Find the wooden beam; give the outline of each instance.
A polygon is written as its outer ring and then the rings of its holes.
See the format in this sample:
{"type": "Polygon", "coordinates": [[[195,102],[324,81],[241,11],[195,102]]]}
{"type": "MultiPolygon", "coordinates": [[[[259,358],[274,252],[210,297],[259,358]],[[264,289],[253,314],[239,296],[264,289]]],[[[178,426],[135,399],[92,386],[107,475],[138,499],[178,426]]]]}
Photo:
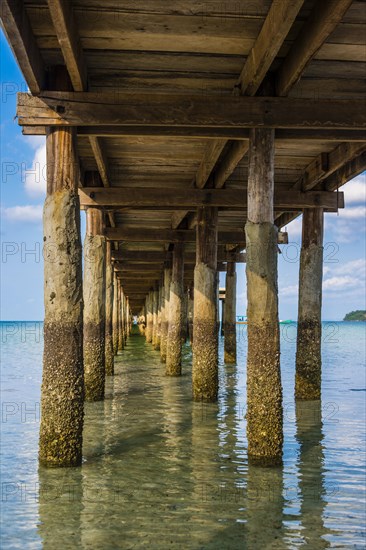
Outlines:
{"type": "MultiPolygon", "coordinates": [[[[196,243],[196,231],[192,230],[179,230],[161,229],[139,228],[134,229],[117,227],[118,228],[107,228],[103,231],[105,235],[109,240],[124,241],[128,243],[135,242],[159,242],[163,243],[186,242],[196,243]]],[[[237,231],[225,231],[219,232],[219,243],[226,244],[232,243],[235,244],[243,244],[243,248],[245,244],[244,229],[237,231]]]]}
{"type": "MultiPolygon", "coordinates": [[[[304,0],[274,0],[269,11],[260,33],[245,63],[237,83],[233,91],[235,95],[243,95],[254,96],[284,41],[297,15],[303,4],[304,0]]],[[[206,149],[200,166],[195,177],[195,186],[201,188],[205,187],[218,160],[228,142],[227,140],[221,139],[209,144],[206,149]]],[[[177,228],[183,220],[187,213],[182,212],[172,215],[172,227],[177,228]]],[[[240,143],[239,148],[242,153],[240,159],[248,151],[247,143],[240,143]]],[[[213,186],[220,187],[216,180],[213,186]]]]}
{"type": "MultiPolygon", "coordinates": [[[[218,137],[223,137],[235,141],[249,140],[249,129],[203,128],[195,128],[195,135],[190,135],[191,131],[188,127],[175,127],[149,126],[143,129],[144,136],[159,137],[184,137],[188,139],[197,140],[205,139],[214,140],[218,137]]],[[[366,142],[366,130],[325,129],[327,130],[287,129],[278,129],[276,132],[276,144],[280,144],[288,141],[302,141],[306,140],[344,142],[366,142]]],[[[77,128],[77,136],[106,137],[120,137],[141,136],[141,127],[135,126],[81,126],[77,128]]],[[[23,135],[46,135],[46,126],[23,126],[22,131],[23,135]]]]}
{"type": "Polygon", "coordinates": [[[301,180],[300,185],[303,191],[308,191],[314,188],[320,182],[328,177],[353,159],[366,151],[366,143],[342,143],[329,153],[323,153],[316,158],[307,168],[301,180]]]}
{"type": "Polygon", "coordinates": [[[304,0],[273,0],[270,9],[255,43],[247,59],[238,81],[237,86],[243,95],[247,95],[254,96],[265,77],[268,71],[284,42],[298,14],[304,3],[304,0]]]}
{"type": "MultiPolygon", "coordinates": [[[[246,194],[235,189],[165,189],[141,188],[134,187],[128,188],[105,188],[85,187],[79,190],[80,202],[82,206],[93,207],[129,207],[134,209],[143,208],[149,208],[153,209],[159,207],[178,208],[185,207],[191,209],[195,209],[200,206],[228,207],[232,210],[242,210],[247,208],[247,198],[246,194]]],[[[295,189],[276,188],[275,193],[275,206],[279,209],[295,209],[311,208],[315,206],[326,208],[334,208],[341,207],[343,195],[336,197],[335,193],[318,191],[304,193],[295,189]]]]}
{"type": "Polygon", "coordinates": [[[73,14],[71,3],[69,0],[47,0],[49,11],[57,37],[73,87],[75,91],[85,91],[87,88],[87,75],[86,66],[73,14]]]}
{"type": "MultiPolygon", "coordinates": [[[[326,0],[322,3],[321,20],[319,24],[319,4],[315,4],[311,19],[315,19],[315,24],[312,20],[305,24],[304,30],[291,49],[289,58],[283,64],[277,76],[277,95],[285,96],[296,83],[305,67],[334,29],[352,0],[326,0]],[[328,19],[329,9],[332,13],[332,3],[336,4],[336,11],[328,19]],[[297,73],[296,79],[290,69],[291,63],[296,69],[297,73]],[[314,24],[316,31],[311,31],[314,24]],[[302,57],[298,52],[303,52],[302,57]],[[304,52],[303,44],[306,44],[304,52]]],[[[286,14],[286,9],[290,14],[293,6],[289,3],[280,1],[276,9],[273,1],[269,16],[263,26],[265,32],[261,32],[253,48],[248,57],[247,63],[242,72],[239,82],[241,89],[245,86],[246,93],[255,94],[260,83],[260,76],[265,75],[264,70],[266,63],[270,60],[260,55],[267,39],[269,41],[267,47],[272,40],[271,47],[276,48],[276,30],[283,39],[287,36],[284,34],[287,23],[286,16],[284,14],[283,29],[280,20],[281,13],[286,14]],[[271,25],[271,19],[277,21],[279,25],[271,25]],[[259,54],[258,65],[254,62],[259,54]],[[261,72],[261,64],[265,65],[261,72]]],[[[222,187],[227,179],[232,173],[238,164],[248,151],[248,143],[232,143],[229,147],[216,170],[210,168],[215,187],[222,187]]],[[[181,216],[174,214],[172,218],[172,228],[178,227],[182,220],[181,216]]],[[[298,4],[293,2],[295,10],[298,4]]]]}
{"type": "MultiPolygon", "coordinates": [[[[172,252],[146,251],[127,251],[112,252],[111,258],[115,261],[130,261],[136,263],[141,263],[161,261],[162,262],[172,260],[172,252]]],[[[234,261],[237,263],[245,263],[245,253],[239,253],[231,254],[225,251],[222,252],[218,249],[218,261],[222,262],[229,261],[234,261]]],[[[186,263],[190,263],[195,262],[196,257],[195,252],[186,252],[184,258],[186,263]]]]}
{"type": "Polygon", "coordinates": [[[321,184],[324,188],[329,191],[333,191],[346,183],[366,170],[366,152],[365,152],[351,160],[337,170],[330,176],[325,179],[321,184]]]}
{"type": "Polygon", "coordinates": [[[2,0],[1,5],[1,19],[2,25],[17,62],[32,93],[37,94],[45,87],[45,69],[29,20],[24,4],[23,0],[2,0]]]}
{"type": "MultiPolygon", "coordinates": [[[[76,92],[82,92],[87,90],[87,72],[86,65],[72,9],[71,4],[68,0],[47,0],[51,17],[58,40],[73,87],[76,92]]],[[[95,136],[90,136],[89,140],[97,165],[102,182],[105,187],[110,187],[108,175],[108,164],[102,149],[100,138],[95,136]]],[[[109,220],[112,227],[116,226],[113,212],[108,214],[109,220]]]]}
{"type": "Polygon", "coordinates": [[[26,93],[18,93],[17,116],[21,125],[73,126],[94,125],[121,125],[125,123],[129,125],[146,126],[158,124],[164,126],[188,126],[193,133],[195,127],[253,128],[257,127],[276,128],[296,128],[329,129],[336,128],[366,130],[366,112],[360,100],[322,100],[263,97],[236,97],[232,98],[211,96],[210,101],[200,95],[190,96],[183,94],[154,94],[123,92],[118,93],[44,92],[38,98],[26,93]]]}
{"type": "Polygon", "coordinates": [[[352,3],[352,0],[323,0],[320,2],[316,2],[309,18],[303,26],[300,33],[279,70],[276,79],[276,91],[278,96],[286,96],[292,87],[297,83],[306,67],[311,60],[341,21],[346,12],[352,3]]]}

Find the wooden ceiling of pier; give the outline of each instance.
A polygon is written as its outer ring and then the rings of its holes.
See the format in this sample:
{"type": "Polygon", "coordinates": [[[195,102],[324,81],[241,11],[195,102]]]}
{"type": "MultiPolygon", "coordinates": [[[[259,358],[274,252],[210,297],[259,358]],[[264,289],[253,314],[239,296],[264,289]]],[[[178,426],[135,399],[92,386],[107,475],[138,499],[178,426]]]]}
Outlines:
{"type": "MultiPolygon", "coordinates": [[[[366,49],[365,42],[366,2],[358,0],[207,0],[133,0],[3,0],[1,13],[4,28],[31,92],[36,96],[50,89],[49,76],[54,66],[65,65],[75,92],[100,93],[101,105],[95,109],[103,114],[102,101],[105,93],[146,94],[146,106],[154,105],[159,94],[178,94],[212,105],[228,104],[242,96],[267,96],[312,101],[329,100],[329,125],[293,127],[287,120],[276,133],[275,186],[282,194],[291,189],[300,192],[333,191],[366,168],[366,144],[364,123],[356,126],[350,112],[358,101],[360,120],[365,108],[366,74],[366,49]],[[343,113],[351,118],[351,126],[335,127],[343,113]],[[337,101],[349,101],[342,110],[337,101]]],[[[77,128],[80,163],[88,185],[91,172],[99,172],[99,184],[107,188],[150,188],[161,192],[161,205],[139,207],[120,201],[120,207],[107,210],[106,226],[111,234],[134,232],[142,237],[141,241],[115,241],[115,249],[121,255],[126,252],[131,262],[134,253],[165,253],[171,247],[164,237],[159,241],[143,237],[161,231],[162,237],[175,229],[193,230],[195,226],[194,207],[184,200],[181,208],[169,207],[168,194],[175,190],[180,194],[190,188],[216,187],[238,192],[238,203],[245,195],[248,173],[248,129],[243,125],[208,127],[197,124],[194,130],[183,126],[152,125],[152,109],[148,125],[125,124],[111,125],[109,120],[82,121],[77,128]]],[[[135,271],[119,272],[134,309],[143,303],[141,297],[159,277],[164,259],[150,278],[143,278],[146,265],[137,263],[135,271]]],[[[219,232],[243,232],[246,212],[226,208],[219,211],[219,232]]],[[[276,222],[281,228],[300,213],[303,203],[276,205],[276,222]]],[[[25,134],[43,134],[46,126],[38,118],[33,126],[24,125],[25,134]]],[[[188,242],[186,246],[188,256],[194,255],[194,243],[188,242]]],[[[187,276],[191,277],[191,264],[187,263],[187,276]]]]}

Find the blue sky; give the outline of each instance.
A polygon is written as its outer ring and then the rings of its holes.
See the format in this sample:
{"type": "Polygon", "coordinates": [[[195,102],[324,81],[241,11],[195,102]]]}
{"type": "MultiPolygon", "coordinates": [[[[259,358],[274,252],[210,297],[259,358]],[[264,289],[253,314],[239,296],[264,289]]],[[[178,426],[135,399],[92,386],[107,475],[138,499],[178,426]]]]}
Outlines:
{"type": "MultiPolygon", "coordinates": [[[[27,87],[4,36],[0,30],[1,64],[1,111],[0,115],[1,131],[1,194],[0,198],[1,218],[1,308],[0,319],[5,320],[43,320],[42,211],[45,192],[45,141],[43,137],[22,136],[21,129],[14,120],[16,108],[16,91],[27,91],[27,87]]],[[[356,309],[366,309],[365,287],[366,225],[366,172],[344,186],[346,208],[338,214],[326,214],[324,246],[323,320],[341,320],[347,312],[356,309]]],[[[280,318],[297,320],[297,288],[301,239],[301,218],[288,225],[290,244],[281,248],[283,253],[279,257],[279,296],[280,318]]],[[[238,265],[238,314],[246,314],[246,300],[245,265],[238,265]]]]}

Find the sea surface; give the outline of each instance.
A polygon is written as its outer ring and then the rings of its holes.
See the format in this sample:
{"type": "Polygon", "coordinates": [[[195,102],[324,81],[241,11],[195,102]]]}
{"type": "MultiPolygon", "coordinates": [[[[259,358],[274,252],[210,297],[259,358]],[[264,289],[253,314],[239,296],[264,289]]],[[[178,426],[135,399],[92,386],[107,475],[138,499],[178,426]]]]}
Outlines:
{"type": "Polygon", "coordinates": [[[220,339],[220,390],[218,404],[201,405],[191,401],[191,353],[189,345],[184,346],[183,376],[179,378],[166,378],[158,353],[138,335],[130,337],[127,347],[116,359],[116,375],[107,379],[106,401],[85,405],[84,460],[81,468],[61,469],[40,469],[37,460],[40,413],[39,409],[43,345],[42,322],[2,322],[1,326],[2,458],[2,549],[170,549],[284,549],[365,548],[365,443],[366,389],[365,368],[366,324],[354,322],[323,323],[323,370],[322,401],[295,404],[293,395],[294,385],[296,325],[281,325],[281,363],[284,398],[284,463],[282,468],[267,469],[248,465],[245,418],[247,332],[245,326],[238,326],[238,366],[223,365],[223,338],[220,339]]]}

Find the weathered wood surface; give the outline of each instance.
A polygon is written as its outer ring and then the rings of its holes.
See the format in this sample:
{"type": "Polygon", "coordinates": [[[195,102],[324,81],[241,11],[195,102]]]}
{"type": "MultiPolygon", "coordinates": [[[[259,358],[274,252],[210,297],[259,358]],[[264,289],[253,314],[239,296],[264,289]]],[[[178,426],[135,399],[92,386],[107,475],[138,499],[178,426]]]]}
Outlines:
{"type": "Polygon", "coordinates": [[[182,346],[182,330],[184,303],[184,245],[181,243],[175,243],[173,251],[172,272],[170,284],[170,288],[168,312],[168,327],[166,357],[166,374],[170,376],[181,376],[182,346]]]}
{"type": "Polygon", "coordinates": [[[299,293],[296,364],[295,389],[295,395],[297,399],[313,400],[321,398],[321,337],[322,333],[321,320],[322,288],[323,262],[323,247],[324,215],[322,209],[313,209],[304,213],[302,223],[302,244],[300,262],[299,293]]]}
{"type": "MultiPolygon", "coordinates": [[[[177,209],[184,207],[195,209],[200,206],[226,207],[232,210],[248,209],[248,200],[246,196],[235,189],[165,189],[163,194],[160,189],[156,189],[139,187],[99,189],[85,187],[79,190],[80,201],[82,206],[88,206],[129,207],[138,209],[140,207],[152,209],[162,207],[177,209]]],[[[288,190],[284,188],[277,188],[274,195],[274,205],[279,209],[298,209],[311,208],[315,206],[326,208],[334,208],[341,207],[343,201],[343,193],[322,192],[302,192],[296,189],[288,190]]]]}
{"type": "Polygon", "coordinates": [[[256,127],[279,128],[302,128],[325,129],[330,128],[357,129],[361,130],[366,128],[366,109],[360,109],[360,100],[316,100],[288,98],[258,97],[213,97],[209,100],[199,95],[189,97],[183,94],[152,94],[121,92],[99,94],[91,92],[43,92],[37,97],[24,93],[18,93],[17,114],[20,125],[74,126],[93,125],[128,125],[147,126],[152,125],[198,127],[234,127],[251,128],[256,127]]]}
{"type": "Polygon", "coordinates": [[[82,435],[84,411],[83,323],[82,260],[79,202],[77,191],[79,180],[79,169],[76,157],[74,132],[69,129],[61,129],[51,130],[47,138],[47,195],[44,207],[44,244],[50,243],[53,251],[57,247],[57,261],[44,261],[44,290],[45,306],[43,366],[39,452],[40,462],[48,466],[81,466],[82,456],[82,435]]]}
{"type": "Polygon", "coordinates": [[[194,400],[208,402],[217,400],[218,388],[218,325],[217,321],[218,303],[217,287],[218,283],[217,268],[218,209],[211,207],[203,207],[198,209],[198,214],[196,249],[196,263],[194,274],[193,350],[192,375],[192,390],[194,400]]]}
{"type": "Polygon", "coordinates": [[[247,262],[246,267],[248,304],[247,308],[248,328],[247,381],[247,421],[248,455],[250,462],[272,465],[281,463],[283,438],[282,398],[280,367],[280,352],[278,306],[277,267],[277,228],[273,223],[274,157],[274,131],[261,129],[252,131],[249,159],[248,198],[249,208],[246,226],[247,248],[247,262]]]}
{"type": "MultiPolygon", "coordinates": [[[[238,141],[249,140],[249,135],[250,129],[246,128],[233,129],[221,128],[195,128],[195,135],[190,135],[190,128],[183,126],[168,127],[158,126],[149,126],[144,129],[144,136],[157,138],[162,137],[183,137],[187,140],[194,140],[195,142],[203,138],[207,140],[214,140],[219,137],[238,141]]],[[[300,141],[304,142],[311,141],[358,142],[366,142],[366,130],[354,130],[333,128],[323,130],[317,129],[313,130],[301,129],[278,129],[276,132],[276,143],[300,141]]],[[[120,126],[91,126],[77,126],[76,131],[78,136],[103,137],[107,138],[120,137],[140,137],[141,132],[141,128],[137,126],[130,126],[126,125],[120,126]]],[[[23,135],[46,135],[46,126],[23,126],[22,131],[23,135]]]]}

